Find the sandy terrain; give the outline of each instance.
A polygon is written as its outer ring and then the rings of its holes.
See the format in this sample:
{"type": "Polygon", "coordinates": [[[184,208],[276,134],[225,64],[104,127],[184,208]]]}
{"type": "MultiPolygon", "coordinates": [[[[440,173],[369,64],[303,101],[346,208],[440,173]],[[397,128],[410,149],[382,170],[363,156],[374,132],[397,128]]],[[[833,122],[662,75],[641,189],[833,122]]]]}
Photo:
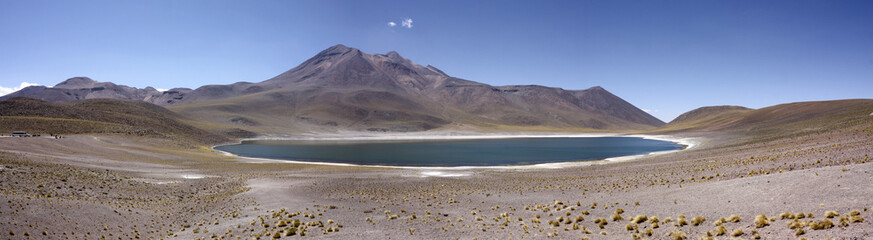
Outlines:
{"type": "Polygon", "coordinates": [[[157,139],[116,136],[71,136],[65,139],[37,138],[0,138],[0,231],[6,239],[173,238],[177,239],[301,237],[313,238],[444,239],[538,239],[552,237],[559,239],[701,239],[709,235],[716,239],[740,238],[745,239],[866,239],[873,238],[873,171],[871,135],[868,126],[786,137],[756,137],[735,134],[707,133],[665,136],[672,139],[683,139],[694,146],[688,150],[585,164],[546,167],[430,169],[311,165],[228,156],[207,148],[180,149],[157,139]]]}

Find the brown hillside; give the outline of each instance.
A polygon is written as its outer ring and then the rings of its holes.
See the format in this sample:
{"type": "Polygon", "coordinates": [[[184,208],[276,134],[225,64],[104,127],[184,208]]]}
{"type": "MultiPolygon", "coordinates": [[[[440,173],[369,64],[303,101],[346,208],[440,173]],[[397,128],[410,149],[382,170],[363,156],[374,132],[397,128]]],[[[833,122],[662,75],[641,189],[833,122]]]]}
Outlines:
{"type": "Polygon", "coordinates": [[[718,129],[735,121],[742,114],[754,110],[739,106],[710,106],[708,107],[703,107],[684,113],[657,130],[664,131],[671,131],[690,130],[701,131],[718,129]]]}
{"type": "Polygon", "coordinates": [[[679,116],[667,124],[677,124],[685,122],[689,122],[711,117],[713,115],[717,115],[722,114],[728,112],[745,112],[753,109],[748,108],[740,106],[730,106],[727,105],[723,106],[716,106],[702,107],[685,113],[679,116]]]}
{"type": "Polygon", "coordinates": [[[13,98],[0,102],[0,131],[6,133],[19,130],[45,134],[79,134],[100,133],[160,137],[210,144],[228,141],[228,139],[191,126],[180,121],[180,116],[162,107],[140,101],[127,101],[104,99],[98,99],[78,101],[67,103],[53,103],[27,98],[13,98]]]}
{"type": "Polygon", "coordinates": [[[707,107],[694,110],[684,114],[653,132],[708,131],[720,131],[743,132],[762,134],[798,133],[825,130],[844,127],[867,121],[873,121],[873,99],[853,99],[849,100],[822,101],[789,103],[753,110],[741,107],[729,106],[707,107]]]}

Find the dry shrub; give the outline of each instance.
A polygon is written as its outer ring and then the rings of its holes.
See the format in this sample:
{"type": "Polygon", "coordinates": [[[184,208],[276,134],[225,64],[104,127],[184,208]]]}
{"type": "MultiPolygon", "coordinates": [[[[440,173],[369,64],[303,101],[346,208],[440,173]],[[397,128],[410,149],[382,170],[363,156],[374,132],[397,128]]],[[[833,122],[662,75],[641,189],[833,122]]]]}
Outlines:
{"type": "Polygon", "coordinates": [[[818,230],[829,229],[833,227],[834,225],[834,223],[828,219],[824,219],[824,220],[818,222],[814,222],[810,224],[810,228],[814,230],[818,230]]]}
{"type": "Polygon", "coordinates": [[[739,216],[735,215],[732,215],[728,217],[727,222],[731,222],[734,223],[741,221],[741,218],[739,216]]]}
{"type": "Polygon", "coordinates": [[[744,231],[741,229],[736,229],[730,234],[735,237],[740,236],[744,234],[744,231]]]}
{"type": "Polygon", "coordinates": [[[702,223],[706,221],[706,218],[704,218],[700,216],[697,216],[692,219],[692,225],[697,226],[702,223]]]}
{"type": "Polygon", "coordinates": [[[677,229],[669,233],[668,234],[669,237],[674,240],[683,240],[687,239],[687,237],[686,233],[682,232],[677,229]]]}
{"type": "Polygon", "coordinates": [[[757,215],[754,222],[755,222],[755,227],[758,228],[762,228],[770,225],[770,222],[766,215],[757,215]]]}
{"type": "Polygon", "coordinates": [[[649,218],[645,215],[638,215],[631,219],[632,222],[638,224],[646,221],[649,218]]]}
{"type": "Polygon", "coordinates": [[[617,214],[613,214],[612,216],[611,214],[611,219],[616,222],[619,221],[623,220],[623,217],[621,215],[617,214]]]}
{"type": "Polygon", "coordinates": [[[716,236],[720,236],[726,234],[727,230],[724,226],[718,226],[716,229],[715,234],[716,236]]]}

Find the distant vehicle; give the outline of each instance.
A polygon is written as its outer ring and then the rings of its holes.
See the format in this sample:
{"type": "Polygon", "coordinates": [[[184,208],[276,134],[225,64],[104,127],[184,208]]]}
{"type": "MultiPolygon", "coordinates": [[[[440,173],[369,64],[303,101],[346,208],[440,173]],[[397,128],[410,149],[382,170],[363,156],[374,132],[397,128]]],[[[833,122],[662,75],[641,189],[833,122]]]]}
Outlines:
{"type": "Polygon", "coordinates": [[[21,131],[16,131],[12,132],[12,137],[31,137],[31,135],[26,133],[27,132],[21,131]]]}

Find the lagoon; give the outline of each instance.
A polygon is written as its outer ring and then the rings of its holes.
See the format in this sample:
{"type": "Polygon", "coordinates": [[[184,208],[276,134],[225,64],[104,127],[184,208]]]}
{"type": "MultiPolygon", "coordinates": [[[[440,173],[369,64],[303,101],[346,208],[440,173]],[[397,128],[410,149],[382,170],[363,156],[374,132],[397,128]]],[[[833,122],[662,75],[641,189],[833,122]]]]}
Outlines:
{"type": "Polygon", "coordinates": [[[355,140],[347,141],[325,140],[246,140],[239,144],[218,146],[215,149],[246,157],[362,165],[421,167],[493,166],[529,165],[547,163],[587,161],[662,151],[679,150],[685,147],[673,142],[632,137],[554,137],[548,138],[471,139],[461,140],[355,140]]]}

